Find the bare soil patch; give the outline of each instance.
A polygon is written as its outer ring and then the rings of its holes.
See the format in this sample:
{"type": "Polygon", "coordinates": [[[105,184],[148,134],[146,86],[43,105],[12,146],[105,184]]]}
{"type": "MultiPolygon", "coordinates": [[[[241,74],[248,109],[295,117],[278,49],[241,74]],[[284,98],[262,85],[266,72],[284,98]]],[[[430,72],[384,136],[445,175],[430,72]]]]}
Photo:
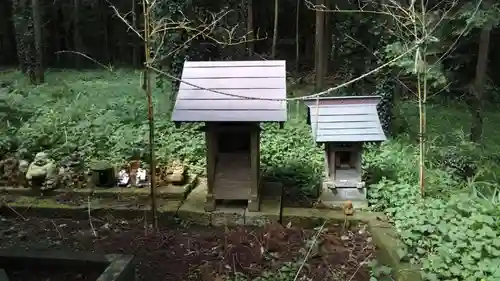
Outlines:
{"type": "MultiPolygon", "coordinates": [[[[87,251],[106,254],[113,253],[135,255],[137,263],[137,280],[151,281],[164,280],[179,280],[223,281],[234,275],[234,271],[241,272],[251,280],[266,271],[277,271],[285,262],[299,263],[303,260],[309,247],[308,242],[316,235],[317,231],[273,224],[260,228],[243,227],[221,228],[186,225],[169,225],[154,234],[142,218],[134,221],[117,220],[113,218],[100,219],[94,218],[91,227],[89,221],[27,217],[29,218],[0,218],[0,248],[21,247],[26,249],[87,251]]],[[[347,230],[337,226],[326,229],[319,236],[317,244],[300,274],[311,278],[301,280],[326,280],[369,281],[369,270],[365,263],[371,259],[374,248],[365,225],[360,225],[347,230]]]]}
{"type": "Polygon", "coordinates": [[[93,270],[91,269],[82,269],[77,271],[71,270],[60,269],[38,270],[34,270],[30,268],[22,268],[24,269],[8,270],[6,272],[10,281],[48,281],[46,280],[55,281],[95,281],[101,275],[102,271],[93,270]]]}

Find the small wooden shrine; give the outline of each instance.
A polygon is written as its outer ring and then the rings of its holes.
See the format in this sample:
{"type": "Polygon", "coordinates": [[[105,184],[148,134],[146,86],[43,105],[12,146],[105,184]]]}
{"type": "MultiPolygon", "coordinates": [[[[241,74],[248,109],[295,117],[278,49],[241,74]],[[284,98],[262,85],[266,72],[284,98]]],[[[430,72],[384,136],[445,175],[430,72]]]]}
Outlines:
{"type": "Polygon", "coordinates": [[[362,207],[367,205],[365,184],[362,180],[362,169],[361,164],[363,143],[385,141],[386,137],[381,126],[377,110],[377,105],[380,100],[379,96],[352,96],[348,97],[328,97],[304,101],[308,107],[308,122],[311,126],[314,139],[319,144],[324,144],[325,152],[325,179],[322,189],[320,199],[324,205],[337,206],[348,200],[352,200],[356,208],[362,207]]]}
{"type": "Polygon", "coordinates": [[[204,122],[207,151],[207,183],[208,187],[205,210],[210,211],[214,210],[216,201],[221,200],[227,201],[240,200],[248,201],[248,211],[260,211],[260,122],[285,122],[287,118],[286,95],[286,76],[285,61],[186,61],[183,68],[182,79],[171,119],[178,124],[189,122],[204,122]],[[242,97],[276,99],[278,101],[270,100],[247,99],[242,97]],[[213,91],[230,94],[224,95],[213,91]]]}

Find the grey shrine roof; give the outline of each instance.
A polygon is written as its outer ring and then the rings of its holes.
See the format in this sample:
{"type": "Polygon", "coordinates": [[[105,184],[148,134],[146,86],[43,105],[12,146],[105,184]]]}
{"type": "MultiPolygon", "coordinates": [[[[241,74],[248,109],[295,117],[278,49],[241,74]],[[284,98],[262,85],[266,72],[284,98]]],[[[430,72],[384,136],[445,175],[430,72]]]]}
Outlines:
{"type": "Polygon", "coordinates": [[[287,108],[285,100],[278,101],[247,99],[214,93],[208,90],[215,90],[225,93],[248,97],[255,97],[277,99],[286,99],[286,61],[269,60],[268,61],[185,61],[182,75],[182,80],[204,88],[200,89],[182,82],[180,84],[177,98],[172,115],[172,120],[178,122],[283,122],[287,120],[287,108]]]}
{"type": "Polygon", "coordinates": [[[308,116],[312,131],[313,136],[316,142],[320,143],[327,142],[362,142],[385,141],[386,137],[381,126],[377,110],[377,105],[380,100],[380,96],[351,96],[349,97],[322,97],[317,100],[316,98],[305,100],[305,103],[308,107],[308,116]]]}

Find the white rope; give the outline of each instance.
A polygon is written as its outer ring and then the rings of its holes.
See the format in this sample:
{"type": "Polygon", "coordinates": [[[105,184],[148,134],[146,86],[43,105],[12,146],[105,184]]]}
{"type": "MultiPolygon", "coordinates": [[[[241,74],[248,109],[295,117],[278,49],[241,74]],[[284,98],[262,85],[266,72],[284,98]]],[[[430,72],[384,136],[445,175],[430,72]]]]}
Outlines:
{"type": "Polygon", "coordinates": [[[152,70],[173,80],[183,83],[201,90],[205,90],[214,93],[237,98],[253,100],[282,101],[293,101],[311,99],[320,97],[328,94],[339,89],[350,85],[368,76],[373,74],[394,63],[419,47],[420,44],[417,44],[407,50],[395,58],[388,62],[372,70],[367,72],[362,75],[351,80],[321,92],[314,94],[300,97],[290,98],[281,98],[283,99],[275,98],[251,97],[227,93],[216,90],[203,87],[183,80],[165,72],[153,67],[150,67],[152,70]]]}

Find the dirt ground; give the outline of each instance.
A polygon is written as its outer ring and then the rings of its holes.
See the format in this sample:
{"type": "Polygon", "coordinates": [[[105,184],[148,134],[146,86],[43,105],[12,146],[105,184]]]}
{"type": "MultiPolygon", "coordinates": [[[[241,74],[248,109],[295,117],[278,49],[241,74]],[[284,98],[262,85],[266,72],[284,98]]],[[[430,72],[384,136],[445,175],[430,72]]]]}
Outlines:
{"type": "Polygon", "coordinates": [[[251,279],[261,275],[265,271],[275,272],[287,262],[292,262],[293,268],[299,268],[305,256],[309,257],[300,274],[308,277],[300,280],[330,280],[363,281],[369,280],[369,269],[365,263],[371,259],[374,248],[371,244],[371,239],[364,225],[343,231],[342,226],[325,229],[319,234],[316,245],[307,256],[312,239],[317,235],[318,231],[274,224],[261,228],[238,227],[230,228],[221,228],[181,225],[171,225],[154,234],[143,219],[132,221],[117,220],[112,218],[101,219],[93,218],[92,222],[60,219],[45,219],[32,217],[0,218],[0,248],[22,247],[27,249],[89,251],[100,253],[114,253],[131,254],[136,257],[138,280],[148,281],[167,280],[185,281],[189,280],[212,281],[225,281],[234,280],[235,272],[239,272],[251,279]]]}

